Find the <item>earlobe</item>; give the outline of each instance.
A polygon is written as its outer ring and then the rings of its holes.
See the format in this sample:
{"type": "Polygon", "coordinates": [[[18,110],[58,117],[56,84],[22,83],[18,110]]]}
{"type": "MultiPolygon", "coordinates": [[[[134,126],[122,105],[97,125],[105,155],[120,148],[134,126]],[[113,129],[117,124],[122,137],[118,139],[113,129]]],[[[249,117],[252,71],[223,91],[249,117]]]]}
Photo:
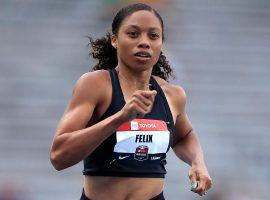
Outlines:
{"type": "Polygon", "coordinates": [[[117,44],[116,37],[117,36],[113,35],[111,37],[111,44],[116,50],[117,48],[117,44]]]}
{"type": "Polygon", "coordinates": [[[112,45],[116,50],[117,48],[117,47],[116,43],[112,43],[112,45]]]}

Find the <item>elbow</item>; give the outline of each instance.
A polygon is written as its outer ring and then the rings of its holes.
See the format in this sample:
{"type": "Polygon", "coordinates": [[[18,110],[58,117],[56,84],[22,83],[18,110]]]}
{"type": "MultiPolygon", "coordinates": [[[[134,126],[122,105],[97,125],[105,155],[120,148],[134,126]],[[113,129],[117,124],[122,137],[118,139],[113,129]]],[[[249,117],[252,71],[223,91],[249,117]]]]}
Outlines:
{"type": "Polygon", "coordinates": [[[65,166],[64,152],[63,148],[62,141],[56,138],[55,138],[51,146],[50,153],[50,161],[54,168],[58,171],[60,171],[68,167],[65,166]]]}
{"type": "Polygon", "coordinates": [[[55,151],[51,151],[50,154],[50,159],[51,163],[56,170],[59,171],[63,170],[63,169],[67,168],[64,164],[61,158],[61,155],[55,151]]]}

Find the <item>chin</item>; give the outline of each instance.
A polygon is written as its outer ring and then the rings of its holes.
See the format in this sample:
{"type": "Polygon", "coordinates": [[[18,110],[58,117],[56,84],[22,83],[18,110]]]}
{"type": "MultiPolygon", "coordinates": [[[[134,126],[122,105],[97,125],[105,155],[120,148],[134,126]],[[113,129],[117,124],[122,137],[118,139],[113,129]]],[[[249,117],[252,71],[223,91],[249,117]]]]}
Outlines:
{"type": "Polygon", "coordinates": [[[152,62],[142,62],[134,61],[130,62],[131,61],[127,62],[123,62],[124,65],[132,71],[136,72],[140,72],[145,71],[152,70],[152,69],[154,65],[152,62]]]}
{"type": "Polygon", "coordinates": [[[134,66],[132,67],[140,70],[148,70],[153,68],[154,64],[153,62],[145,61],[147,62],[139,61],[136,60],[131,66],[134,66]]]}
{"type": "Polygon", "coordinates": [[[152,71],[153,65],[149,65],[149,62],[148,64],[144,63],[136,63],[136,65],[132,65],[131,69],[137,72],[146,71],[147,71],[151,69],[152,71]]]}

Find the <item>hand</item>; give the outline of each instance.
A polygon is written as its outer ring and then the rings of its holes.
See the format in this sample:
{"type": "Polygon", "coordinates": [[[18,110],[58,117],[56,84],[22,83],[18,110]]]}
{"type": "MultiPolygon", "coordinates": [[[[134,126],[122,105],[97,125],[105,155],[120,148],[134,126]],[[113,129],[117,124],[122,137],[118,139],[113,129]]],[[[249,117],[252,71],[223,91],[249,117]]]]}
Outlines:
{"type": "Polygon", "coordinates": [[[150,91],[146,91],[138,90],[132,96],[132,97],[121,110],[122,114],[122,117],[126,120],[131,120],[136,118],[137,117],[142,117],[146,114],[150,112],[153,106],[154,100],[157,93],[155,90],[150,91]]]}
{"type": "Polygon", "coordinates": [[[205,195],[211,187],[212,185],[212,181],[206,168],[203,164],[203,166],[193,165],[189,171],[189,177],[191,184],[191,191],[195,192],[193,193],[197,193],[201,196],[205,195]]]}

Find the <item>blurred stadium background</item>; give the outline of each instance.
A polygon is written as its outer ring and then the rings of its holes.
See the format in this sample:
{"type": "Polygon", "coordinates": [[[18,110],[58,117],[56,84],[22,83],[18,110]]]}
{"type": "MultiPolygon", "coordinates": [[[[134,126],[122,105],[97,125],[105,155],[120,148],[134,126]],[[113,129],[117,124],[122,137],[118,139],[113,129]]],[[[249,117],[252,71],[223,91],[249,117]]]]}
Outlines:
{"type": "MultiPolygon", "coordinates": [[[[269,133],[270,119],[270,0],[159,0],[144,0],[159,10],[165,22],[166,40],[164,51],[170,60],[176,74],[176,79],[171,81],[180,85],[186,90],[188,97],[187,112],[200,138],[205,154],[205,159],[214,183],[212,190],[204,197],[199,197],[189,191],[188,166],[176,158],[171,150],[168,159],[165,195],[168,200],[186,199],[223,200],[270,200],[269,188],[270,140],[269,133]]],[[[94,61],[88,58],[87,34],[96,38],[103,36],[110,26],[114,11],[129,1],[106,0],[79,0],[38,0],[0,0],[0,168],[0,200],[23,200],[46,200],[63,199],[70,200],[79,199],[82,189],[82,163],[60,172],[55,171],[49,161],[49,150],[57,124],[70,98],[75,81],[93,65],[94,61]]]]}

